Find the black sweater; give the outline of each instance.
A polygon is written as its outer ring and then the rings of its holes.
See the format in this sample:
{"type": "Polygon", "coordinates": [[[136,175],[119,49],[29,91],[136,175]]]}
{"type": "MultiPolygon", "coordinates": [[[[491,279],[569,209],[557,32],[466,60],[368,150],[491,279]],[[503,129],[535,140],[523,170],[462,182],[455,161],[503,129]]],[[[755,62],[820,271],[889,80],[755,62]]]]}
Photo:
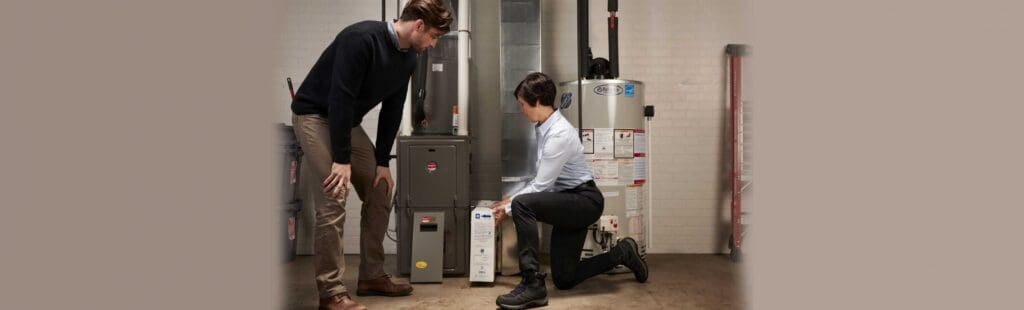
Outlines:
{"type": "Polygon", "coordinates": [[[296,115],[319,114],[328,118],[333,162],[347,164],[351,163],[351,129],[360,125],[364,116],[379,103],[383,104],[380,111],[375,150],[375,158],[378,166],[388,166],[391,151],[400,123],[409,80],[416,63],[416,53],[411,48],[401,52],[391,39],[386,22],[364,21],[349,26],[342,30],[322,54],[300,86],[290,108],[296,115]]]}

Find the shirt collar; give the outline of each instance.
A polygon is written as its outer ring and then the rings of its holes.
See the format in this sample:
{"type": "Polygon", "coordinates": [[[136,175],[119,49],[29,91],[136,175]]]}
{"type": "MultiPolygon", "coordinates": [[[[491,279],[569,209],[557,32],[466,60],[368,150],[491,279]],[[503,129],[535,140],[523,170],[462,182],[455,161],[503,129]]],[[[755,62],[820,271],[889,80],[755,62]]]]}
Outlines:
{"type": "Polygon", "coordinates": [[[555,110],[552,114],[547,120],[540,124],[536,127],[537,133],[542,135],[546,134],[548,130],[550,130],[559,119],[563,118],[558,110],[555,110]]]}
{"type": "Polygon", "coordinates": [[[386,22],[389,36],[396,49],[403,52],[405,52],[409,49],[401,49],[400,46],[397,34],[395,30],[393,25],[394,21],[390,22],[386,22]]]}

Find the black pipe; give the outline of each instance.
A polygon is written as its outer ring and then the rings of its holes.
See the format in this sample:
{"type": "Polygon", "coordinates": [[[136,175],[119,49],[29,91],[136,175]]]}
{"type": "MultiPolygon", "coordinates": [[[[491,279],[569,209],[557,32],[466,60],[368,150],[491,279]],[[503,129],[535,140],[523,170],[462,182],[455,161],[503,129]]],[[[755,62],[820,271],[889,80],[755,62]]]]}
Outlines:
{"type": "Polygon", "coordinates": [[[580,79],[585,78],[588,74],[590,64],[589,63],[589,58],[587,54],[587,50],[589,47],[589,17],[588,0],[577,0],[578,6],[577,23],[578,21],[578,63],[579,61],[578,75],[580,79]]]}
{"type": "Polygon", "coordinates": [[[610,78],[615,80],[619,75],[618,46],[618,40],[617,35],[620,24],[620,20],[616,16],[618,0],[608,0],[608,10],[610,14],[608,18],[609,53],[609,68],[610,78]]]}
{"type": "Polygon", "coordinates": [[[577,0],[578,53],[578,73],[577,84],[578,88],[577,95],[577,110],[578,114],[577,123],[579,131],[579,137],[582,141],[583,118],[582,116],[583,102],[582,80],[586,77],[589,68],[589,58],[586,54],[589,43],[588,32],[588,19],[589,15],[588,6],[588,0],[577,0]]]}
{"type": "Polygon", "coordinates": [[[386,22],[386,0],[382,0],[381,2],[382,6],[382,12],[381,10],[382,15],[381,20],[382,22],[386,22]]]}

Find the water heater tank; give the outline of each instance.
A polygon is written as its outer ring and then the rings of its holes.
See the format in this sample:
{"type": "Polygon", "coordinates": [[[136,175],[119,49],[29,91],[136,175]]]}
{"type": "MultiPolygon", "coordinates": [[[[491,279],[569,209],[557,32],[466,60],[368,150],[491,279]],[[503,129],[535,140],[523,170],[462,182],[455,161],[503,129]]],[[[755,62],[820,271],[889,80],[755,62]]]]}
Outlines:
{"type": "Polygon", "coordinates": [[[646,218],[648,214],[644,194],[647,181],[647,137],[644,125],[644,87],[641,81],[617,79],[582,80],[582,93],[579,93],[578,81],[560,82],[556,105],[561,113],[581,132],[586,162],[593,172],[595,181],[605,197],[604,215],[616,215],[620,219],[618,237],[632,237],[640,244],[642,254],[646,251],[647,239],[646,218]],[[583,97],[582,126],[579,120],[579,98],[583,97]]]}

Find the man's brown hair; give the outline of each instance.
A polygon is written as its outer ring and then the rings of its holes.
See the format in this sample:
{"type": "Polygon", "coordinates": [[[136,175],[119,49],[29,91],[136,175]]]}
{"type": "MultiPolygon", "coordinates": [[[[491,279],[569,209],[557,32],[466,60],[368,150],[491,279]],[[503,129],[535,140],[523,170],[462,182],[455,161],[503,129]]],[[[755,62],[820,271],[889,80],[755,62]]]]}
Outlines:
{"type": "Polygon", "coordinates": [[[403,9],[399,21],[414,21],[421,18],[426,26],[438,29],[445,33],[449,32],[453,19],[443,0],[410,0],[403,9]]]}

